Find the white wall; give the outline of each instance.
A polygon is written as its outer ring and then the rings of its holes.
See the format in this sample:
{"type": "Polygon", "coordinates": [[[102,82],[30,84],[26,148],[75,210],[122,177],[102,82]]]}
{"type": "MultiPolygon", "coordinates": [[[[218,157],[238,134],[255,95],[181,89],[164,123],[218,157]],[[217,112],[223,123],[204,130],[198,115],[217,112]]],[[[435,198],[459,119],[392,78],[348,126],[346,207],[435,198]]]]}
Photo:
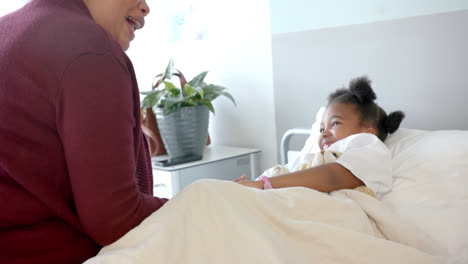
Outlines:
{"type": "Polygon", "coordinates": [[[271,21],[273,34],[302,31],[323,28],[333,27],[356,24],[360,24],[378,21],[388,20],[446,12],[468,9],[468,0],[369,0],[356,0],[352,1],[346,0],[291,0],[287,1],[283,0],[271,0],[271,21]]]}
{"type": "Polygon", "coordinates": [[[166,11],[170,9],[169,3],[153,2],[152,12],[148,17],[145,28],[137,34],[136,38],[132,43],[128,53],[134,64],[137,74],[140,90],[150,90],[153,76],[163,71],[169,59],[174,56],[175,65],[190,79],[201,71],[208,70],[206,82],[226,86],[237,102],[236,108],[226,98],[220,98],[214,101],[216,114],[211,116],[209,130],[213,144],[219,144],[243,147],[258,148],[262,150],[261,168],[265,169],[277,163],[277,154],[271,50],[269,0],[241,0],[237,1],[223,0],[206,0],[202,3],[210,8],[204,11],[210,19],[207,40],[193,40],[175,43],[168,43],[168,20],[166,11]]]}
{"type": "Polygon", "coordinates": [[[387,111],[403,110],[407,117],[403,120],[402,127],[430,130],[445,129],[468,129],[468,108],[465,101],[468,96],[468,76],[465,71],[468,67],[468,32],[466,28],[468,24],[468,10],[462,10],[394,20],[305,31],[273,35],[272,42],[277,125],[277,133],[280,135],[289,128],[296,126],[309,127],[319,107],[325,105],[328,94],[336,89],[348,84],[350,79],[365,74],[371,78],[377,97],[377,103],[387,111]]]}

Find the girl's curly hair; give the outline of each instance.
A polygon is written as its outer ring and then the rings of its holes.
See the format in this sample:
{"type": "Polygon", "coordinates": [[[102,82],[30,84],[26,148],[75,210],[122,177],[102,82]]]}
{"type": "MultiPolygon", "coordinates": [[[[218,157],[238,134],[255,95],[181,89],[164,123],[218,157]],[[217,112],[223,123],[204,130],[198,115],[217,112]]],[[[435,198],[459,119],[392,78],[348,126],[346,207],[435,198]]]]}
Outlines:
{"type": "Polygon", "coordinates": [[[405,115],[402,111],[395,111],[388,114],[379,106],[374,101],[377,97],[371,86],[371,81],[365,76],[361,77],[358,77],[351,80],[348,89],[345,88],[339,89],[329,95],[328,100],[328,104],[335,102],[350,104],[354,104],[361,115],[362,121],[360,122],[373,126],[377,131],[377,135],[383,142],[389,133],[394,133],[399,127],[405,115]]]}

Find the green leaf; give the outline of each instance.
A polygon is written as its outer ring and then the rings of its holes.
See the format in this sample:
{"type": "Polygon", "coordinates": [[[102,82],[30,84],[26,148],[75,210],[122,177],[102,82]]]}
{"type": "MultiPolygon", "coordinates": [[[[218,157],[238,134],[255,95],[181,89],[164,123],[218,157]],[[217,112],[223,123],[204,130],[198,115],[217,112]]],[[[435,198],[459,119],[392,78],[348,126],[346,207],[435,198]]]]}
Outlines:
{"type": "Polygon", "coordinates": [[[205,94],[204,99],[212,101],[216,99],[219,95],[218,93],[207,93],[209,94],[205,94]]]}
{"type": "Polygon", "coordinates": [[[213,85],[207,85],[207,86],[203,88],[205,93],[205,95],[211,94],[215,95],[219,95],[219,93],[225,89],[224,87],[213,85]]]}
{"type": "Polygon", "coordinates": [[[214,115],[215,111],[214,108],[210,100],[201,100],[201,103],[209,108],[209,109],[214,115]]]}
{"type": "Polygon", "coordinates": [[[220,86],[212,85],[210,84],[203,88],[205,95],[205,99],[212,100],[216,99],[220,94],[220,91],[224,90],[225,88],[220,86]]]}
{"type": "Polygon", "coordinates": [[[195,89],[198,94],[199,94],[201,99],[205,98],[204,97],[204,91],[202,87],[196,87],[193,89],[195,89]]]}
{"type": "Polygon", "coordinates": [[[225,87],[217,85],[209,84],[211,85],[208,85],[203,88],[205,91],[205,93],[209,93],[207,92],[214,93],[218,93],[226,89],[225,87]]]}
{"type": "Polygon", "coordinates": [[[230,93],[226,92],[222,91],[224,92],[220,92],[220,95],[222,95],[228,98],[232,101],[235,106],[236,104],[236,103],[234,99],[230,93]]]}
{"type": "Polygon", "coordinates": [[[183,90],[183,94],[185,97],[189,97],[193,96],[193,95],[196,91],[191,85],[187,83],[187,85],[186,83],[183,90]]]}
{"type": "Polygon", "coordinates": [[[169,91],[175,89],[177,89],[175,85],[171,82],[167,81],[162,82],[165,84],[164,90],[165,89],[169,91]]]}
{"type": "Polygon", "coordinates": [[[165,76],[167,79],[171,79],[173,71],[174,65],[173,59],[171,58],[166,68],[165,72],[165,76]]]}
{"type": "Polygon", "coordinates": [[[200,104],[197,102],[195,102],[191,100],[186,100],[188,101],[182,101],[180,105],[181,107],[190,106],[196,106],[200,104]]]}
{"type": "Polygon", "coordinates": [[[181,97],[167,97],[164,104],[164,114],[166,115],[171,113],[175,111],[180,108],[180,102],[184,99],[181,97]]]}
{"type": "Polygon", "coordinates": [[[203,72],[199,74],[190,81],[189,80],[189,84],[193,87],[197,87],[200,86],[203,82],[204,79],[208,72],[206,71],[204,72],[203,72]]]}
{"type": "Polygon", "coordinates": [[[154,106],[156,103],[155,97],[153,96],[148,96],[144,98],[141,104],[142,109],[143,108],[146,108],[154,106]]]}
{"type": "Polygon", "coordinates": [[[156,90],[152,90],[150,91],[146,91],[140,92],[140,94],[144,95],[148,95],[159,92],[156,90]]]}
{"type": "Polygon", "coordinates": [[[172,82],[164,81],[165,86],[164,89],[165,90],[168,92],[168,97],[175,97],[180,95],[180,89],[175,86],[172,82]]]}
{"type": "Polygon", "coordinates": [[[155,91],[152,93],[147,95],[143,100],[141,104],[141,107],[151,107],[155,106],[158,102],[161,96],[162,91],[155,91]]]}

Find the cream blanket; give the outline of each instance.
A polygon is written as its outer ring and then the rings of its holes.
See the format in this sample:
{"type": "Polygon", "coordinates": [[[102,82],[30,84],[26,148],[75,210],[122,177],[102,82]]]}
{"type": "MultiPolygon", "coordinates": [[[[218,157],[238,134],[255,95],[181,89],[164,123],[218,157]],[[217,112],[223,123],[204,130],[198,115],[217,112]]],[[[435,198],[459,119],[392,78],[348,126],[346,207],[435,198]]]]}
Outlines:
{"type": "Polygon", "coordinates": [[[307,263],[409,263],[442,263],[443,258],[434,256],[443,254],[428,236],[411,223],[394,214],[380,202],[368,195],[352,190],[342,190],[334,192],[329,195],[301,187],[267,190],[266,191],[245,187],[233,182],[213,180],[201,180],[187,187],[161,208],[116,242],[103,248],[97,256],[85,262],[86,264],[123,263],[162,263],[166,264],[179,263],[307,263]]]}

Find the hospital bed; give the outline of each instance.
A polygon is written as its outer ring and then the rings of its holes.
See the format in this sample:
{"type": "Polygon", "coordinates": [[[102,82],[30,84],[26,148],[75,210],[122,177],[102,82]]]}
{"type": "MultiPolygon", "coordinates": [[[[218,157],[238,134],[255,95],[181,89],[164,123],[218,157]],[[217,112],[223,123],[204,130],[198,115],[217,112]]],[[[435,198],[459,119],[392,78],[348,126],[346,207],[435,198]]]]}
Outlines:
{"type": "Polygon", "coordinates": [[[290,149],[290,145],[291,139],[295,136],[305,136],[309,137],[310,135],[310,129],[304,128],[293,128],[288,130],[283,134],[280,145],[280,160],[281,164],[287,164],[289,160],[293,160],[295,158],[299,155],[299,151],[292,150],[290,149]]]}
{"type": "MultiPolygon", "coordinates": [[[[427,131],[404,128],[400,128],[397,132],[389,136],[385,142],[392,154],[393,180],[393,190],[382,197],[379,201],[367,195],[351,190],[343,190],[326,194],[300,187],[264,191],[244,187],[229,181],[209,180],[198,181],[183,190],[164,206],[116,242],[106,247],[95,257],[89,260],[86,264],[99,263],[447,263],[468,263],[468,187],[468,131],[458,130],[427,131]]],[[[281,160],[286,164],[290,138],[298,135],[309,136],[301,152],[311,148],[313,129],[292,128],[283,135],[281,146],[281,160]]]]}

